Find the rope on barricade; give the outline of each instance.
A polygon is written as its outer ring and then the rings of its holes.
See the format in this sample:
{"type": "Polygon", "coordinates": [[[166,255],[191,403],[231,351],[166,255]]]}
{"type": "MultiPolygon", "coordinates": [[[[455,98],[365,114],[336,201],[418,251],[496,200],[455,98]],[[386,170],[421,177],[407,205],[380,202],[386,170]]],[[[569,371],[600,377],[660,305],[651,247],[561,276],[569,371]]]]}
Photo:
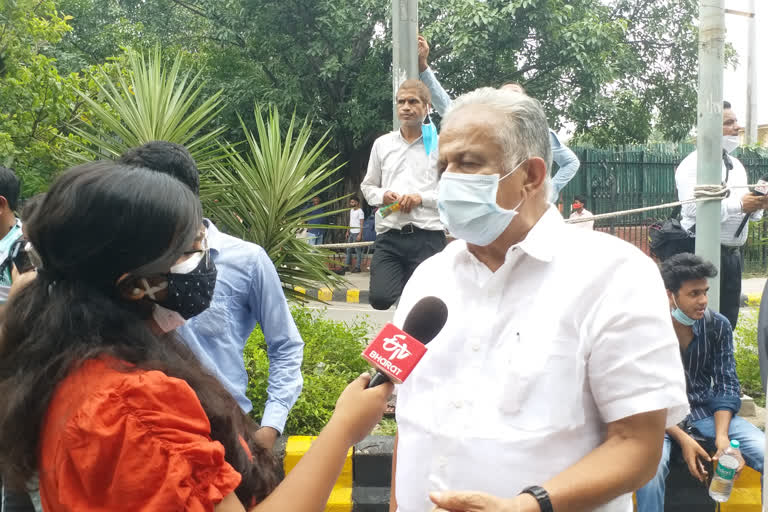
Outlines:
{"type": "Polygon", "coordinates": [[[371,241],[369,242],[355,242],[349,243],[327,244],[320,244],[313,246],[318,248],[333,249],[343,249],[350,248],[367,247],[372,246],[375,242],[371,241]]]}
{"type": "MultiPolygon", "coordinates": [[[[736,188],[753,188],[759,185],[750,184],[748,185],[739,185],[727,187],[723,185],[696,185],[694,188],[694,198],[686,200],[667,203],[658,205],[594,215],[590,217],[586,217],[575,219],[565,219],[565,223],[574,224],[600,220],[630,215],[679,206],[687,204],[726,199],[730,194],[730,190],[736,188]]],[[[320,248],[335,249],[341,249],[363,247],[367,247],[372,245],[376,242],[357,242],[353,243],[325,244],[315,246],[320,248]]]]}

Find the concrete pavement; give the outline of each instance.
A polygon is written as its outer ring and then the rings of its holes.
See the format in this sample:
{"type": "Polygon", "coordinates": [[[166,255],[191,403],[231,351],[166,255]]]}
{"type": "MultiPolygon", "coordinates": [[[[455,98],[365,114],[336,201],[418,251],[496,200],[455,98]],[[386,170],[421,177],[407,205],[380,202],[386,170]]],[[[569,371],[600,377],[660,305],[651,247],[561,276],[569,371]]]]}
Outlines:
{"type": "Polygon", "coordinates": [[[310,288],[294,287],[294,290],[314,299],[318,299],[327,302],[338,302],[354,304],[368,304],[370,272],[352,273],[348,272],[343,276],[347,281],[346,287],[341,287],[334,289],[318,287],[310,288]]]}
{"type": "Polygon", "coordinates": [[[742,280],[742,294],[747,295],[751,301],[754,296],[759,301],[763,291],[767,278],[762,277],[760,278],[751,278],[742,280]]]}
{"type": "Polygon", "coordinates": [[[373,336],[380,331],[385,324],[392,321],[395,310],[394,306],[386,311],[380,311],[374,310],[369,304],[351,304],[339,302],[332,302],[327,305],[315,302],[307,303],[307,308],[315,310],[324,311],[326,317],[333,320],[347,323],[351,323],[362,320],[367,322],[370,326],[369,334],[373,336]]]}

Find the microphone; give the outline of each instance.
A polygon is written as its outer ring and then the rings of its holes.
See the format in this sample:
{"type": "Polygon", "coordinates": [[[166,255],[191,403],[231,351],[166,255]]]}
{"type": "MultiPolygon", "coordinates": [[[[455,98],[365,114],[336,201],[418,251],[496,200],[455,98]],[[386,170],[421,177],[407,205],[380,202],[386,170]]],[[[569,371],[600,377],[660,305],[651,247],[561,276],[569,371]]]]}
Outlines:
{"type": "MultiPolygon", "coordinates": [[[[768,176],[764,176],[759,180],[754,188],[751,192],[754,195],[761,196],[765,196],[768,192],[768,176]]],[[[734,237],[737,238],[740,236],[744,228],[747,224],[751,214],[745,214],[741,223],[735,233],[734,237]]]]}
{"type": "Polygon", "coordinates": [[[401,384],[409,375],[426,352],[426,344],[433,340],[442,329],[447,321],[448,311],[447,307],[441,299],[429,295],[417,302],[406,317],[402,330],[390,323],[386,325],[364,351],[362,356],[378,370],[369,383],[368,388],[374,387],[389,381],[401,384]]]}

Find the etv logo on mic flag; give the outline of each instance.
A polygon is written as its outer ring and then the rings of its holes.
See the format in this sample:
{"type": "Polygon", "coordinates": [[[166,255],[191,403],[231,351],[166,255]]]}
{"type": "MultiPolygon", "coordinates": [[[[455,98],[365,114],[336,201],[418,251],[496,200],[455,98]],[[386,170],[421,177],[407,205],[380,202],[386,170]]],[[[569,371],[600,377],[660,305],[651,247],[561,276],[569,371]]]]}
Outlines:
{"type": "Polygon", "coordinates": [[[426,352],[426,347],[417,340],[390,323],[388,323],[364,351],[362,356],[394,382],[400,384],[405,380],[426,352]]]}

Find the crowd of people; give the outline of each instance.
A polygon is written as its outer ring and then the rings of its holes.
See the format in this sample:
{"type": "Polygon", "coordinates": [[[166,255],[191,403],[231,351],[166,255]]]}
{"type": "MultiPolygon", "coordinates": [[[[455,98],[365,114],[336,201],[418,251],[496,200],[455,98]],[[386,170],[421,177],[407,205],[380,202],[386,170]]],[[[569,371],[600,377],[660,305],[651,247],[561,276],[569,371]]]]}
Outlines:
{"type": "MultiPolygon", "coordinates": [[[[448,320],[398,394],[397,425],[390,506],[391,512],[630,511],[635,490],[639,512],[662,510],[672,450],[677,445],[692,475],[703,482],[732,439],[741,442],[745,464],[763,473],[764,433],[737,416],[741,396],[733,352],[733,318],[707,309],[708,280],[717,277],[717,268],[693,254],[680,253],[659,265],[630,244],[577,223],[569,226],[551,201],[579,168],[577,159],[549,128],[542,106],[517,84],[478,89],[451,101],[426,64],[429,46],[420,38],[421,80],[406,80],[395,94],[400,128],[375,140],[361,189],[367,202],[383,209],[398,204],[397,212],[377,216],[370,300],[375,309],[388,309],[399,300],[394,322],[401,327],[412,307],[427,295],[439,298],[448,306],[448,320]],[[437,152],[424,139],[423,124],[433,103],[443,117],[437,152]],[[707,451],[698,438],[710,438],[715,449],[707,451]],[[552,178],[553,159],[560,167],[552,178]]],[[[300,463],[281,481],[272,450],[301,391],[303,343],[290,314],[275,267],[261,247],[220,232],[201,212],[198,168],[184,146],[156,140],[126,152],[117,160],[88,163],[66,171],[17,218],[20,184],[12,170],[0,167],[0,316],[0,475],[2,479],[2,512],[30,510],[59,511],[179,510],[202,511],[322,511],[351,446],[365,437],[379,421],[394,387],[388,383],[368,389],[367,374],[352,382],[338,399],[335,413],[300,463]],[[257,323],[264,332],[270,364],[267,398],[260,426],[251,421],[243,349],[257,323]]],[[[745,196],[723,203],[724,227],[746,214],[759,215],[766,203],[745,196]]],[[[350,199],[348,242],[361,242],[365,220],[357,197],[350,199]]],[[[725,184],[745,179],[743,167],[724,152],[725,184]]],[[[571,218],[589,218],[584,196],[575,198],[571,218]]],[[[688,193],[685,161],[677,172],[681,197],[688,193]]],[[[739,242],[726,233],[723,240],[724,259],[739,242]]],[[[728,282],[737,270],[736,259],[722,267],[728,282]]],[[[313,233],[312,243],[322,244],[322,233],[313,233]]],[[[724,130],[735,123],[726,111],[724,130]]],[[[696,214],[688,206],[684,220],[696,214]]]]}

